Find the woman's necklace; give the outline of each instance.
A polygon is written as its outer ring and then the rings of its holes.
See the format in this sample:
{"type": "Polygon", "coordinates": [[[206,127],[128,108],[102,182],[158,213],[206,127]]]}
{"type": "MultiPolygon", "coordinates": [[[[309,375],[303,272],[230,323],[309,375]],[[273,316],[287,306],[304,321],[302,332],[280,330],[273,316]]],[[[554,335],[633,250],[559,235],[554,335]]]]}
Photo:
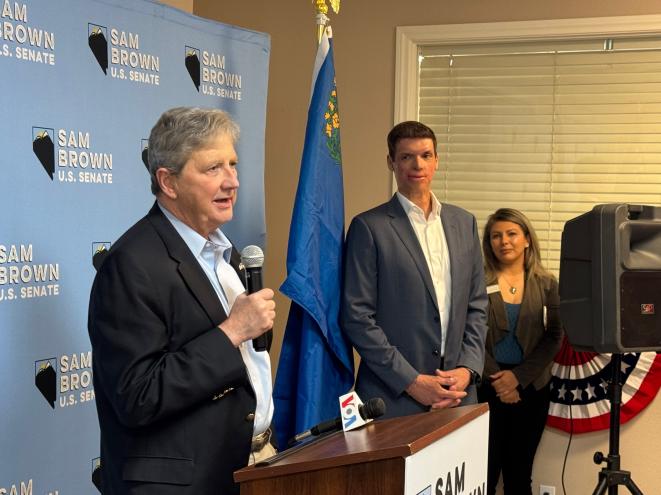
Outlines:
{"type": "MultiPolygon", "coordinates": [[[[514,284],[509,281],[502,271],[500,275],[502,278],[509,286],[508,292],[514,296],[517,292],[516,281],[514,284]]],[[[518,274],[517,277],[518,279],[518,274]]]]}

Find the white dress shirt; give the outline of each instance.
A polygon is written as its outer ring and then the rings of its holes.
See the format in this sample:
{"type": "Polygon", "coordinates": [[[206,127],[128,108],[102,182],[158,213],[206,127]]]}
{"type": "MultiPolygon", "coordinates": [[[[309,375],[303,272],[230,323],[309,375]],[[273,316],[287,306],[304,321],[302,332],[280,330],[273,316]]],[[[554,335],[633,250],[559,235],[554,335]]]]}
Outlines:
{"type": "Polygon", "coordinates": [[[429,216],[425,219],[424,211],[397,191],[397,196],[414,230],[423,252],[430,273],[434,288],[440,315],[440,329],[442,338],[441,355],[444,356],[451,303],[451,274],[449,253],[440,214],[441,210],[441,204],[432,192],[432,209],[429,216]]]}

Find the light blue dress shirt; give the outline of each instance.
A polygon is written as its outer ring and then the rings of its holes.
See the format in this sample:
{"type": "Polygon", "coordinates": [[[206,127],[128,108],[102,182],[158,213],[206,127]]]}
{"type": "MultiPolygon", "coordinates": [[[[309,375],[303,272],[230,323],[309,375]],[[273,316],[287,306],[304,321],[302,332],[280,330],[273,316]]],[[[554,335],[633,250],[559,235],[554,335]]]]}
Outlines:
{"type": "MultiPolygon", "coordinates": [[[[237,295],[246,291],[243,284],[235,270],[229,263],[231,255],[232,246],[229,240],[219,228],[212,232],[207,239],[177,218],[162,205],[158,203],[162,211],[189,248],[214,288],[226,314],[230,314],[231,307],[237,295]]],[[[271,366],[269,354],[265,351],[259,352],[255,351],[251,341],[247,341],[240,344],[239,349],[247,369],[248,375],[256,395],[256,409],[253,435],[258,435],[267,430],[271,423],[274,408],[272,397],[271,366]]]]}

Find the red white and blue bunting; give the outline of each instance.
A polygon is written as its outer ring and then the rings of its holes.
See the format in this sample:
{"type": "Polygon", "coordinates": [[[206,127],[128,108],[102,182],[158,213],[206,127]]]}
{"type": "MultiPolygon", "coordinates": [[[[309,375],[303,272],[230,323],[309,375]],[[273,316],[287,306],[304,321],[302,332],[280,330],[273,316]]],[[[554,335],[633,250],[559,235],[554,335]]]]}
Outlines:
{"type": "MultiPolygon", "coordinates": [[[[561,349],[556,357],[552,368],[551,391],[551,402],[547,421],[547,425],[567,432],[580,433],[608,429],[610,422],[610,405],[608,393],[608,384],[612,374],[610,354],[601,354],[589,352],[578,352],[573,349],[565,337],[561,349]]],[[[661,386],[661,356],[655,352],[623,354],[620,373],[622,378],[622,401],[620,423],[625,423],[636,415],[653,400],[661,386]]]]}

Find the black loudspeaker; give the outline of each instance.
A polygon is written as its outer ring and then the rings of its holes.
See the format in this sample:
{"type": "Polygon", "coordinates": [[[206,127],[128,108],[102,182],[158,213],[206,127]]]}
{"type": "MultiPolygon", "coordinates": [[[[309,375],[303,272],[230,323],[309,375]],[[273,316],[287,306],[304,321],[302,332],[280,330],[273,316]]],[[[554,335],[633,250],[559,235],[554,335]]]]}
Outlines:
{"type": "Polygon", "coordinates": [[[591,211],[566,222],[562,235],[559,290],[560,294],[560,316],[570,342],[576,350],[605,353],[661,351],[661,207],[623,204],[604,204],[595,206],[591,211]]]}

